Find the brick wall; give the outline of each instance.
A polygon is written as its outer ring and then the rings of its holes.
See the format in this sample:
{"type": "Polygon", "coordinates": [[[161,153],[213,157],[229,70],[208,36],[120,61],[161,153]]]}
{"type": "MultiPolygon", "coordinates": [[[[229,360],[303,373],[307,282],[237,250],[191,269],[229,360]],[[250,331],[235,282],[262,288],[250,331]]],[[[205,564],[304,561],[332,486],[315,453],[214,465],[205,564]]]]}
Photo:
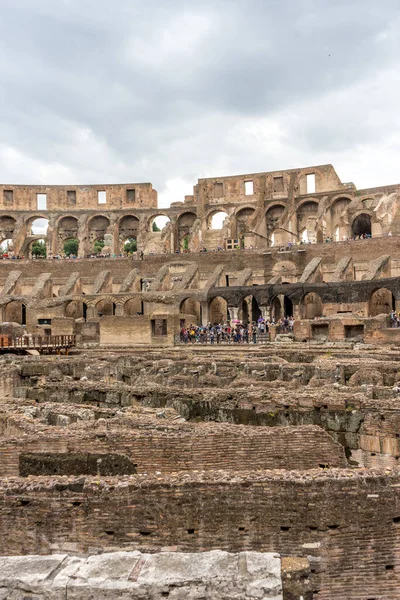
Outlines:
{"type": "Polygon", "coordinates": [[[398,600],[400,596],[400,477],[399,471],[387,472],[385,476],[373,471],[332,470],[325,474],[317,471],[298,473],[263,472],[243,474],[219,471],[167,476],[149,475],[105,479],[91,478],[39,478],[2,480],[0,488],[0,533],[3,554],[47,553],[61,551],[87,552],[94,549],[138,549],[153,551],[170,546],[186,551],[201,551],[215,549],[234,551],[246,550],[279,552],[284,556],[293,555],[309,557],[311,563],[314,600],[398,600]]]}
{"type": "Polygon", "coordinates": [[[270,428],[201,424],[197,425],[185,425],[183,431],[165,427],[165,432],[154,429],[145,431],[135,430],[98,430],[94,432],[49,428],[44,432],[0,443],[2,458],[0,466],[0,477],[19,475],[19,454],[24,453],[74,453],[119,454],[128,457],[135,465],[138,473],[159,471],[164,473],[178,471],[230,469],[238,472],[251,469],[279,469],[296,470],[332,467],[346,467],[343,447],[332,439],[324,430],[316,426],[270,428]]]}

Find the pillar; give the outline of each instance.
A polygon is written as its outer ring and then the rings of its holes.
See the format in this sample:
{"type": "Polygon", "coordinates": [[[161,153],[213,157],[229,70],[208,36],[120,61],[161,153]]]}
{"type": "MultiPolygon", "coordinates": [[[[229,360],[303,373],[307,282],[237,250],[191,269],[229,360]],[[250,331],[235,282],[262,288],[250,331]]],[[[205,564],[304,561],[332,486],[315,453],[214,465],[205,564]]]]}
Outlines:
{"type": "Polygon", "coordinates": [[[201,322],[202,326],[206,326],[208,324],[209,320],[209,306],[207,301],[203,301],[205,302],[200,302],[201,308],[201,322]]]}
{"type": "Polygon", "coordinates": [[[234,307],[228,306],[228,312],[230,316],[230,320],[238,320],[238,315],[239,309],[238,307],[234,307]]]}
{"type": "Polygon", "coordinates": [[[118,317],[124,316],[124,305],[121,303],[116,303],[115,310],[115,316],[120,316],[118,317]]]}
{"type": "Polygon", "coordinates": [[[259,306],[262,316],[265,321],[269,321],[270,319],[270,307],[269,305],[267,306],[259,306]]]}
{"type": "Polygon", "coordinates": [[[87,305],[87,307],[86,320],[97,317],[97,312],[94,305],[90,304],[91,305],[87,305]]]}

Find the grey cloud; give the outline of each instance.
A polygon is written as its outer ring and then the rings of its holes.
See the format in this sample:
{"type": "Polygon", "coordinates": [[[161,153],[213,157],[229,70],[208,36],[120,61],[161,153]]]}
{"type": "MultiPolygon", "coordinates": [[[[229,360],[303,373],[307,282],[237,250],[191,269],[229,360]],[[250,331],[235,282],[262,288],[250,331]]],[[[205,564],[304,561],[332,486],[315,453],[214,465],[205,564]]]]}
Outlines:
{"type": "MultiPolygon", "coordinates": [[[[209,0],[201,2],[120,0],[114,4],[103,0],[35,0],[2,0],[2,18],[0,34],[1,64],[0,142],[43,165],[62,164],[69,175],[81,181],[84,176],[97,181],[114,178],[151,180],[162,190],[168,178],[182,176],[185,180],[220,167],[240,171],[263,169],[281,159],[285,162],[275,167],[290,168],[298,156],[313,160],[330,150],[334,156],[344,148],[383,137],[379,124],[368,119],[370,106],[375,111],[379,94],[388,127],[395,110],[390,101],[390,111],[385,109],[390,83],[377,94],[374,85],[384,71],[397,68],[399,57],[399,2],[393,1],[352,0],[329,2],[317,0],[268,1],[264,0],[209,0]],[[280,152],[274,154],[242,128],[272,118],[282,130],[280,152]],[[338,110],[334,92],[342,92],[345,106],[338,110]],[[358,85],[365,95],[357,99],[358,85]]],[[[4,158],[0,167],[2,179],[15,174],[4,158]]],[[[25,181],[26,173],[17,176],[25,181]]]]}

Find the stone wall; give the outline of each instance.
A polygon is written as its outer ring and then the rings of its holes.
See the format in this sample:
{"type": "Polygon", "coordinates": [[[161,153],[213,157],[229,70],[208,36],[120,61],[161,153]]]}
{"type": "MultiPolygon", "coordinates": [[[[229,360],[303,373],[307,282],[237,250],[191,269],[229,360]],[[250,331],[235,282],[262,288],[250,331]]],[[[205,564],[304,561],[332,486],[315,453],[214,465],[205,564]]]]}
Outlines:
{"type": "Polygon", "coordinates": [[[314,598],[320,600],[363,600],[367,598],[400,598],[399,572],[400,566],[400,498],[399,494],[400,476],[398,471],[382,473],[369,471],[331,470],[327,474],[316,471],[299,473],[267,472],[236,474],[221,471],[207,474],[202,472],[164,477],[147,475],[116,479],[76,478],[43,478],[2,480],[0,490],[0,531],[4,554],[42,554],[67,551],[86,552],[96,549],[107,551],[114,549],[156,551],[169,546],[176,546],[179,551],[201,552],[206,550],[219,549],[231,552],[248,550],[277,552],[285,556],[295,555],[307,557],[312,565],[314,598]]]}
{"type": "MultiPolygon", "coordinates": [[[[108,462],[107,456],[120,456],[130,462],[138,473],[183,471],[225,469],[241,472],[251,469],[275,469],[300,470],[318,468],[345,467],[346,463],[343,447],[332,439],[323,429],[315,426],[273,428],[233,426],[212,424],[180,425],[178,429],[165,425],[165,431],[157,431],[161,426],[146,431],[131,429],[121,423],[119,430],[111,423],[105,427],[99,427],[91,434],[92,425],[88,431],[80,429],[65,430],[52,427],[39,432],[34,437],[27,432],[21,439],[0,442],[1,463],[0,468],[0,477],[46,473],[51,476],[52,456],[55,474],[62,473],[55,463],[63,456],[104,455],[104,461],[97,466],[100,474],[107,473],[108,462]]],[[[92,474],[94,467],[87,464],[88,471],[82,471],[82,460],[75,459],[74,464],[65,465],[65,474],[92,474]]]]}

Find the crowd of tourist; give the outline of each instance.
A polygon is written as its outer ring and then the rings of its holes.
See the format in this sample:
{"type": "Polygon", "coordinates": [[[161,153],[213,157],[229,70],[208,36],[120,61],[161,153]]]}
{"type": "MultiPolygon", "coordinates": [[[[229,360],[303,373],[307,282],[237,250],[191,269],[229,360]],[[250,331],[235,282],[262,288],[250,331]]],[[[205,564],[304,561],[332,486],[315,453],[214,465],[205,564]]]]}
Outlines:
{"type": "Polygon", "coordinates": [[[191,324],[187,327],[183,325],[180,330],[180,342],[185,344],[192,343],[209,344],[232,343],[240,344],[251,343],[256,343],[260,336],[264,338],[269,331],[270,325],[277,325],[277,331],[280,333],[292,333],[295,320],[291,317],[285,317],[276,321],[273,319],[270,321],[260,317],[257,322],[252,322],[245,324],[237,320],[231,322],[214,324],[209,323],[205,326],[191,324]]]}

